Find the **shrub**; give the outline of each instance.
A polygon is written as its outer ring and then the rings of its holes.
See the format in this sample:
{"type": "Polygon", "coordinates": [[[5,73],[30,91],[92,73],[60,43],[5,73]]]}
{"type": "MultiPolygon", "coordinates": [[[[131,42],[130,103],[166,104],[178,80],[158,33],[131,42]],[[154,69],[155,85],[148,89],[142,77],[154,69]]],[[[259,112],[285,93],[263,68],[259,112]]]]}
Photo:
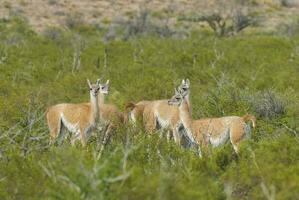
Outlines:
{"type": "Polygon", "coordinates": [[[261,117],[263,117],[269,119],[277,118],[283,116],[286,112],[286,102],[273,91],[269,90],[267,91],[261,92],[257,94],[255,98],[252,99],[253,107],[256,113],[261,117]]]}
{"type": "Polygon", "coordinates": [[[62,35],[62,31],[58,28],[53,27],[49,27],[47,28],[43,31],[43,35],[48,38],[55,41],[59,41],[61,39],[62,35]]]}
{"type": "Polygon", "coordinates": [[[70,29],[74,29],[79,27],[83,25],[84,24],[84,20],[82,15],[79,13],[76,13],[72,14],[68,14],[65,19],[65,26],[70,29]]]}
{"type": "Polygon", "coordinates": [[[1,31],[5,34],[0,34],[0,57],[4,58],[0,68],[0,199],[172,199],[264,199],[274,194],[279,199],[295,199],[299,196],[298,157],[299,152],[298,139],[298,90],[299,86],[297,60],[289,60],[299,39],[269,35],[250,35],[224,39],[202,34],[200,38],[195,34],[184,40],[169,38],[165,39],[155,35],[131,38],[127,41],[114,41],[103,43],[98,30],[90,29],[86,32],[75,30],[62,31],[62,39],[58,42],[32,33],[26,24],[13,21],[0,21],[1,31]],[[173,93],[173,88],[179,84],[183,78],[189,78],[191,82],[191,95],[194,117],[214,117],[224,115],[243,115],[247,111],[253,114],[261,113],[251,139],[241,143],[239,156],[234,155],[230,143],[219,148],[208,149],[200,159],[193,151],[179,147],[173,141],[167,142],[157,134],[150,135],[139,129],[125,126],[114,133],[101,158],[97,160],[98,148],[97,137],[92,137],[85,149],[79,145],[72,147],[67,139],[60,145],[49,146],[49,132],[43,115],[48,106],[64,102],[75,103],[89,102],[86,78],[95,80],[100,76],[111,80],[111,91],[106,100],[122,109],[124,102],[157,99],[168,99],[173,93]],[[22,45],[11,45],[6,42],[9,37],[17,33],[22,34],[22,45]],[[289,87],[287,95],[282,91],[289,87]],[[278,91],[268,90],[274,86],[278,91]],[[284,110],[279,104],[284,104],[284,110]],[[286,98],[288,104],[283,103],[286,98]],[[262,109],[257,108],[262,104],[262,109]]]}
{"type": "Polygon", "coordinates": [[[116,38],[118,32],[123,32],[123,39],[126,40],[133,37],[140,36],[152,36],[169,37],[177,33],[176,32],[176,31],[171,30],[167,23],[162,24],[154,23],[151,17],[151,12],[148,10],[141,10],[136,16],[131,19],[127,20],[119,19],[114,22],[114,24],[111,24],[103,40],[114,39],[116,38]],[[117,30],[120,29],[120,31],[117,30]]]}
{"type": "Polygon", "coordinates": [[[278,25],[279,29],[281,34],[289,36],[298,36],[299,34],[299,20],[297,19],[292,22],[288,23],[283,23],[278,25]]]}
{"type": "Polygon", "coordinates": [[[50,5],[54,5],[58,4],[58,1],[56,0],[48,0],[48,4],[50,5]]]}
{"type": "Polygon", "coordinates": [[[183,16],[179,18],[179,20],[195,22],[206,22],[213,31],[214,32],[216,36],[221,37],[235,35],[240,32],[244,29],[257,23],[257,18],[253,17],[253,15],[248,14],[247,11],[240,6],[236,5],[233,9],[229,8],[229,9],[221,4],[222,5],[217,5],[217,9],[210,11],[208,11],[199,15],[189,16],[183,16]]]}
{"type": "Polygon", "coordinates": [[[298,1],[297,3],[296,0],[278,0],[278,2],[279,2],[281,6],[288,7],[292,7],[298,5],[298,1]]]}

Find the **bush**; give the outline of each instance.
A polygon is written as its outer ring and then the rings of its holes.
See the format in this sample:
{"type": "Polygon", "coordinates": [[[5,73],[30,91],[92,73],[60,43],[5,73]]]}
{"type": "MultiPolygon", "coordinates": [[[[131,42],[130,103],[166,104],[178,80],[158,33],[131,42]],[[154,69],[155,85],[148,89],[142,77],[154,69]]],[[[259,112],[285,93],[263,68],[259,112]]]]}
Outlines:
{"type": "Polygon", "coordinates": [[[61,39],[62,35],[62,31],[58,28],[53,27],[49,27],[47,28],[43,31],[43,35],[48,38],[55,41],[59,41],[61,39]]]}
{"type": "Polygon", "coordinates": [[[279,2],[281,6],[288,7],[292,7],[298,5],[298,3],[294,0],[278,0],[278,2],[279,2]]]}
{"type": "Polygon", "coordinates": [[[70,29],[74,29],[79,27],[82,26],[83,26],[84,22],[83,16],[79,13],[73,13],[75,14],[70,14],[66,16],[65,21],[65,26],[70,29]]]}
{"type": "Polygon", "coordinates": [[[263,199],[274,196],[279,199],[294,199],[298,198],[298,158],[299,150],[297,133],[299,84],[296,60],[290,60],[290,56],[294,51],[299,38],[288,39],[284,37],[267,35],[250,35],[224,39],[203,35],[179,40],[171,38],[162,38],[156,35],[132,38],[126,41],[112,41],[105,43],[101,42],[102,35],[95,29],[61,31],[62,37],[58,42],[47,37],[34,34],[25,23],[15,20],[0,22],[1,31],[5,34],[0,34],[0,58],[4,57],[0,65],[0,199],[194,199],[263,199]],[[101,158],[97,159],[98,145],[96,136],[91,138],[85,149],[79,145],[72,147],[68,138],[60,145],[49,146],[49,133],[44,117],[45,111],[48,106],[64,102],[75,103],[88,102],[87,78],[94,80],[101,76],[111,81],[111,89],[107,101],[115,104],[122,109],[124,102],[157,99],[167,99],[172,96],[174,87],[180,84],[183,78],[189,78],[191,82],[191,100],[194,118],[209,117],[216,117],[224,115],[243,115],[247,112],[258,116],[257,127],[253,132],[252,139],[242,142],[239,156],[234,155],[232,146],[228,144],[216,149],[207,149],[202,159],[192,151],[180,147],[173,142],[167,142],[157,134],[149,135],[142,130],[123,127],[114,133],[101,158]],[[14,46],[5,41],[17,32],[22,34],[22,43],[14,46]],[[275,86],[275,90],[269,90],[275,86]]]}
{"type": "Polygon", "coordinates": [[[249,14],[243,9],[244,5],[240,6],[241,5],[234,5],[234,8],[227,8],[227,5],[224,5],[220,4],[216,6],[215,10],[206,11],[205,13],[201,13],[200,15],[188,16],[183,16],[179,18],[179,20],[195,22],[206,22],[213,31],[214,32],[216,36],[220,37],[229,36],[235,35],[240,32],[244,29],[250,26],[258,24],[257,23],[257,18],[252,15],[249,14]]]}
{"type": "Polygon", "coordinates": [[[290,23],[283,23],[278,25],[279,29],[281,34],[289,36],[298,36],[299,34],[299,20],[296,20],[290,23]]]}
{"type": "Polygon", "coordinates": [[[153,20],[152,20],[151,16],[151,12],[148,10],[141,10],[136,16],[131,19],[127,20],[125,20],[121,18],[116,20],[109,26],[108,30],[104,36],[104,41],[113,40],[119,37],[118,36],[118,35],[122,35],[122,39],[127,40],[130,38],[132,38],[140,36],[157,36],[165,38],[166,37],[170,37],[174,35],[178,34],[178,32],[171,29],[168,24],[167,22],[159,24],[153,20]]]}
{"type": "Polygon", "coordinates": [[[262,92],[258,93],[255,98],[253,98],[251,103],[252,103],[256,113],[261,117],[268,118],[266,119],[271,119],[283,116],[286,112],[286,105],[285,101],[283,101],[281,97],[280,97],[272,91],[270,90],[262,92]]]}

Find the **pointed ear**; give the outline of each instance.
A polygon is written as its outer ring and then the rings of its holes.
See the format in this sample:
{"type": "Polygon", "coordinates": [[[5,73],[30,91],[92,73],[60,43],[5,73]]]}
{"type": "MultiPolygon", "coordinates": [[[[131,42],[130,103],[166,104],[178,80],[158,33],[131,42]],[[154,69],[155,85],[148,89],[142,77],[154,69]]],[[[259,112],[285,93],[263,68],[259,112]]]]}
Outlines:
{"type": "Polygon", "coordinates": [[[97,79],[96,84],[99,85],[101,80],[102,79],[97,79]]]}
{"type": "Polygon", "coordinates": [[[87,82],[89,86],[89,88],[92,88],[91,84],[88,78],[87,81],[87,82]]]}
{"type": "Polygon", "coordinates": [[[106,82],[107,86],[109,83],[109,78],[106,82]]]}
{"type": "Polygon", "coordinates": [[[186,79],[186,84],[190,85],[190,83],[189,79],[186,79]]]}
{"type": "Polygon", "coordinates": [[[175,89],[175,93],[176,95],[180,93],[178,91],[176,87],[175,89]]]}
{"type": "Polygon", "coordinates": [[[182,83],[183,84],[185,84],[185,80],[183,78],[182,83]]]}

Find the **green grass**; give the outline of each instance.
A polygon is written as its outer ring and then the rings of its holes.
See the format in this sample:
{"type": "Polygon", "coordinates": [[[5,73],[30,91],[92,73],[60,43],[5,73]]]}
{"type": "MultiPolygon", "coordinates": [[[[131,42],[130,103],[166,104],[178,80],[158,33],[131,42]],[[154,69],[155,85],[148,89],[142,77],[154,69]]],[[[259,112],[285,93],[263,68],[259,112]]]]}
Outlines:
{"type": "Polygon", "coordinates": [[[299,39],[270,35],[250,35],[219,39],[205,34],[196,33],[184,40],[178,40],[173,38],[139,37],[126,41],[102,42],[102,32],[88,27],[84,27],[69,32],[61,31],[54,37],[38,35],[29,29],[26,24],[18,19],[0,22],[0,195],[0,199],[266,199],[275,194],[275,199],[299,199],[299,147],[298,143],[299,89],[299,61],[298,51],[299,39]],[[43,114],[48,106],[63,102],[87,102],[89,97],[86,78],[93,80],[101,76],[111,81],[111,91],[107,100],[122,108],[125,102],[156,99],[163,99],[171,97],[174,89],[184,77],[191,80],[191,97],[193,109],[193,119],[251,113],[258,117],[257,128],[252,134],[251,139],[242,143],[239,157],[234,156],[232,147],[228,144],[217,149],[210,149],[203,153],[203,158],[199,158],[193,151],[179,147],[172,142],[168,143],[156,135],[150,137],[141,130],[132,130],[126,127],[116,132],[100,160],[96,160],[97,144],[93,138],[85,149],[79,146],[72,147],[67,140],[60,146],[48,146],[49,136],[43,114]],[[73,70],[73,55],[78,46],[82,47],[80,68],[73,70]],[[277,110],[280,105],[283,111],[277,110]]]}

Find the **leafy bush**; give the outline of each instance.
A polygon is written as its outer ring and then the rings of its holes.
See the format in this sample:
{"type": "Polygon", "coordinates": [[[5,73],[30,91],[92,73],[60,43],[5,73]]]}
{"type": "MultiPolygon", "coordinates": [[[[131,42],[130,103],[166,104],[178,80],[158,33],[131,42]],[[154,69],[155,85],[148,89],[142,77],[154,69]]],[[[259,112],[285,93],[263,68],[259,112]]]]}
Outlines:
{"type": "Polygon", "coordinates": [[[172,38],[148,37],[138,37],[125,41],[101,42],[102,33],[91,28],[62,32],[58,43],[47,35],[37,35],[29,29],[25,22],[15,20],[1,21],[0,52],[0,72],[0,199],[163,199],[265,199],[273,196],[278,199],[296,199],[299,195],[298,156],[299,152],[298,137],[298,79],[297,60],[290,57],[299,44],[298,38],[288,39],[284,37],[267,35],[250,35],[224,39],[203,35],[180,40],[172,38]],[[89,98],[85,78],[95,79],[101,76],[111,80],[111,90],[107,100],[122,108],[125,102],[156,99],[166,99],[172,96],[174,87],[180,84],[182,78],[189,78],[191,82],[191,98],[194,118],[234,115],[242,116],[248,112],[258,117],[257,128],[253,131],[251,139],[242,143],[239,157],[233,154],[231,144],[215,149],[207,149],[202,159],[192,151],[179,147],[172,142],[168,143],[157,135],[148,135],[141,129],[134,130],[129,127],[124,127],[115,132],[110,142],[106,147],[101,158],[97,160],[98,146],[96,138],[92,138],[85,149],[78,145],[72,148],[67,138],[62,145],[49,146],[49,135],[43,114],[49,105],[65,102],[87,102],[89,98]],[[15,45],[6,41],[17,32],[21,33],[23,41],[15,45]],[[74,52],[79,52],[76,62],[80,60],[80,67],[74,68],[74,52]]]}

